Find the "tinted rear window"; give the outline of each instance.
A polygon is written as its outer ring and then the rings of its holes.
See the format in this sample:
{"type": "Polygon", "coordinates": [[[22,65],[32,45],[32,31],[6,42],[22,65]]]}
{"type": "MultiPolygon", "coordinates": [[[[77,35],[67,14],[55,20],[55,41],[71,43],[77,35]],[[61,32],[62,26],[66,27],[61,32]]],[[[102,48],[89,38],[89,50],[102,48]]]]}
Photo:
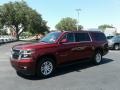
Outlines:
{"type": "Polygon", "coordinates": [[[76,42],[86,41],[90,41],[90,37],[89,37],[88,33],[75,33],[75,38],[76,42]]]}
{"type": "Polygon", "coordinates": [[[106,38],[104,34],[102,33],[92,33],[92,36],[95,41],[106,41],[106,38]]]}

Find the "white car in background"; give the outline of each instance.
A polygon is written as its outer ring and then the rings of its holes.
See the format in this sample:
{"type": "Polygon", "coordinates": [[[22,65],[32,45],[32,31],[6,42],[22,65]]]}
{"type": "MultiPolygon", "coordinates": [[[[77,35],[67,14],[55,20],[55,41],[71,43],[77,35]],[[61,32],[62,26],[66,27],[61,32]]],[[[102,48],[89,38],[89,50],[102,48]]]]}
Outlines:
{"type": "Polygon", "coordinates": [[[8,35],[1,35],[0,38],[0,44],[5,43],[11,42],[17,40],[13,37],[8,35]]]}
{"type": "Polygon", "coordinates": [[[3,37],[3,42],[5,43],[9,42],[9,40],[8,36],[5,35],[1,37],[3,37]]]}
{"type": "Polygon", "coordinates": [[[1,35],[0,38],[0,44],[4,43],[4,39],[1,35]]]}

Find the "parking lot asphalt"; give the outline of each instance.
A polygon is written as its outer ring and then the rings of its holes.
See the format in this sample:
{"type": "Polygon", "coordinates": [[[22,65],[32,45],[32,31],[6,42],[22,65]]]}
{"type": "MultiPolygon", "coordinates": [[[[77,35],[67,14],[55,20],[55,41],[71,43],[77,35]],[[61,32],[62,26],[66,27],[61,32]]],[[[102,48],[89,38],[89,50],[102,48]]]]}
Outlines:
{"type": "Polygon", "coordinates": [[[109,52],[106,56],[104,56],[103,62],[99,65],[96,66],[91,64],[92,63],[82,63],[74,65],[63,67],[56,70],[55,74],[51,78],[43,79],[38,78],[34,77],[26,77],[19,75],[17,75],[15,71],[11,66],[9,60],[10,52],[10,48],[14,45],[22,43],[26,43],[21,41],[19,42],[17,42],[5,44],[0,46],[0,90],[120,90],[120,51],[115,51],[113,50],[109,52]]]}

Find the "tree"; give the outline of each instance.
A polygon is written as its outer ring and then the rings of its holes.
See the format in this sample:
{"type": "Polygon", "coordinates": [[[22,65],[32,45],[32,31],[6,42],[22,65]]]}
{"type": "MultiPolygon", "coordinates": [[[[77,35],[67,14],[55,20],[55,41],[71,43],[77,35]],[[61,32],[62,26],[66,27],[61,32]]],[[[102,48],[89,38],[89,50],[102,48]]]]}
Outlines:
{"type": "MultiPolygon", "coordinates": [[[[57,24],[55,25],[57,26],[55,26],[57,30],[61,30],[62,31],[63,30],[68,31],[72,31],[77,30],[77,20],[69,17],[61,19],[59,23],[57,24]]],[[[79,25],[79,30],[83,29],[83,26],[81,25],[79,25]]]]}
{"type": "Polygon", "coordinates": [[[27,5],[26,2],[22,1],[17,1],[13,2],[10,2],[5,4],[1,6],[0,7],[0,24],[1,22],[2,26],[6,26],[14,29],[16,33],[16,37],[18,41],[19,39],[19,37],[22,32],[28,30],[32,33],[34,34],[39,33],[43,33],[47,31],[49,31],[47,25],[46,26],[46,21],[44,21],[39,13],[38,13],[27,5]]]}
{"type": "Polygon", "coordinates": [[[98,29],[102,30],[104,32],[105,29],[108,28],[115,28],[111,25],[105,24],[98,26],[98,29]]]}
{"type": "Polygon", "coordinates": [[[0,29],[0,35],[8,35],[5,29],[0,29]]]}

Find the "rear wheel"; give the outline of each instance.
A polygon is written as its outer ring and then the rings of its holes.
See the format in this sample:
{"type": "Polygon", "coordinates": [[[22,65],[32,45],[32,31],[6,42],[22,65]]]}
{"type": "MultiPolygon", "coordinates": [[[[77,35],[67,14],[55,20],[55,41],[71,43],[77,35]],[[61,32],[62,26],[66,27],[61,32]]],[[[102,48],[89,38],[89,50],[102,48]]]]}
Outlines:
{"type": "Polygon", "coordinates": [[[52,72],[53,73],[55,66],[54,60],[50,58],[49,58],[45,57],[47,58],[42,58],[42,60],[40,60],[39,64],[38,62],[37,71],[37,76],[40,77],[46,78],[47,77],[51,76],[52,72]]]}
{"type": "Polygon", "coordinates": [[[96,51],[94,55],[92,61],[93,59],[93,63],[97,65],[101,63],[102,59],[102,53],[100,51],[96,51]]]}

